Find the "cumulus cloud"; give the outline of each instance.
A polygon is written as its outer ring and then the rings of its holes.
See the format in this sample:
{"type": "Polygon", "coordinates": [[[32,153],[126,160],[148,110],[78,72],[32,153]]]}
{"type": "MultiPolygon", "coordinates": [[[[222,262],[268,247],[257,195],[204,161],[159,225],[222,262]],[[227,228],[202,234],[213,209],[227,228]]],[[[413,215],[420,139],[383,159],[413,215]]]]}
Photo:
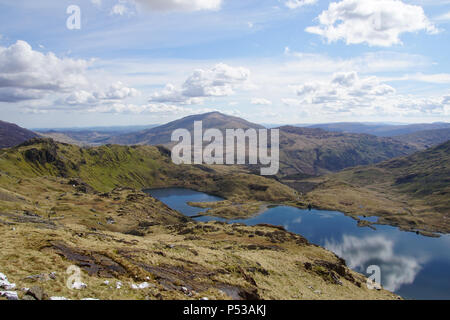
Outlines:
{"type": "Polygon", "coordinates": [[[394,250],[394,242],[381,236],[376,236],[361,238],[344,235],[341,242],[327,241],[325,247],[334,252],[339,256],[345,259],[350,268],[359,270],[361,272],[366,273],[366,268],[370,265],[378,265],[381,270],[381,280],[384,287],[391,291],[396,291],[403,285],[412,283],[422,268],[422,264],[426,261],[422,261],[415,257],[398,255],[394,250]]]}
{"type": "Polygon", "coordinates": [[[92,105],[99,104],[105,101],[118,100],[123,100],[128,98],[132,98],[137,96],[141,93],[137,90],[126,86],[121,82],[116,82],[108,87],[106,90],[98,90],[93,92],[84,90],[78,90],[73,92],[66,97],[63,102],[68,105],[78,106],[87,105],[92,105]]]}
{"type": "Polygon", "coordinates": [[[305,103],[313,104],[334,103],[341,105],[344,104],[351,105],[364,104],[368,100],[372,99],[377,96],[389,95],[395,93],[395,89],[388,85],[380,82],[376,77],[370,77],[360,78],[356,72],[340,72],[333,75],[330,81],[324,82],[309,82],[295,87],[297,95],[303,98],[305,103]]]}
{"type": "Polygon", "coordinates": [[[89,64],[87,60],[61,59],[50,53],[44,54],[34,50],[26,41],[18,41],[9,47],[0,47],[0,101],[9,102],[14,102],[22,100],[36,99],[41,97],[50,92],[66,92],[79,86],[87,85],[88,81],[85,76],[85,71],[89,64]]]}
{"type": "Polygon", "coordinates": [[[306,5],[312,5],[317,3],[317,0],[289,0],[285,2],[285,5],[290,9],[294,9],[305,6],[306,5]]]}
{"type": "Polygon", "coordinates": [[[220,63],[209,69],[197,69],[186,79],[181,88],[178,88],[171,84],[167,84],[163,90],[153,94],[150,99],[151,102],[172,103],[192,104],[201,102],[203,98],[212,97],[221,97],[233,95],[236,88],[245,88],[249,83],[250,71],[242,67],[233,67],[220,63]]]}
{"type": "Polygon", "coordinates": [[[143,7],[151,10],[160,11],[185,11],[190,12],[194,11],[209,10],[215,11],[221,9],[222,0],[132,0],[143,7]]]}
{"type": "Polygon", "coordinates": [[[257,105],[271,105],[272,103],[273,102],[269,100],[264,98],[252,98],[251,101],[252,104],[257,105]]]}
{"type": "Polygon", "coordinates": [[[355,44],[366,43],[372,46],[382,46],[386,47],[401,43],[400,35],[404,33],[418,32],[424,30],[430,34],[434,34],[439,31],[426,16],[422,7],[415,5],[406,4],[399,0],[343,0],[339,2],[334,2],[329,5],[328,9],[322,12],[318,17],[319,25],[306,28],[307,32],[319,35],[325,38],[330,42],[335,42],[339,40],[343,40],[348,44],[355,44]]]}
{"type": "Polygon", "coordinates": [[[363,116],[378,115],[414,116],[427,115],[448,115],[450,107],[446,98],[441,96],[435,97],[419,97],[412,95],[406,95],[398,94],[393,87],[385,83],[375,76],[361,77],[355,72],[338,72],[325,81],[310,81],[299,85],[291,86],[298,98],[285,98],[281,101],[287,106],[294,107],[310,115],[320,113],[324,115],[335,114],[342,114],[363,116]]]}

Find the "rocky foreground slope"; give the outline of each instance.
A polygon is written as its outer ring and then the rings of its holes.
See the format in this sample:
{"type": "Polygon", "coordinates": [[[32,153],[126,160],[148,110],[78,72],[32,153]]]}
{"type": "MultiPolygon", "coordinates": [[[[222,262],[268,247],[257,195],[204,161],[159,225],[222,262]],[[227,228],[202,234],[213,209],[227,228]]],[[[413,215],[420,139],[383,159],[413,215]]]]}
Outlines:
{"type": "Polygon", "coordinates": [[[144,185],[171,185],[180,179],[176,176],[183,173],[184,183],[201,189],[215,186],[217,194],[222,194],[230,199],[288,199],[296,195],[290,189],[271,180],[242,173],[230,173],[226,176],[203,168],[174,168],[162,149],[151,147],[136,148],[107,146],[99,148],[83,149],[46,140],[37,140],[0,153],[0,231],[1,235],[0,271],[6,280],[0,283],[0,296],[23,299],[80,299],[84,298],[115,299],[398,299],[396,295],[384,290],[368,290],[364,276],[350,270],[343,260],[327,250],[311,244],[301,236],[289,232],[280,227],[267,225],[249,226],[216,222],[201,223],[190,220],[150,196],[135,189],[144,185]],[[75,281],[74,277],[74,266],[81,268],[81,278],[75,281]]]}

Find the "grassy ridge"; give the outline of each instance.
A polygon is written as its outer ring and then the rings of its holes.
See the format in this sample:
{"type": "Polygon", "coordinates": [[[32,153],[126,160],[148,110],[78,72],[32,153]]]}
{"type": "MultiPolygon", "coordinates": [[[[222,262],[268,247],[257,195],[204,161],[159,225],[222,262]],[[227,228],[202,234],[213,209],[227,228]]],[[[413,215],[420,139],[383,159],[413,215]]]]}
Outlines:
{"type": "Polygon", "coordinates": [[[168,150],[151,146],[130,146],[108,145],[99,147],[85,148],[67,144],[57,143],[50,139],[38,139],[11,149],[4,150],[0,155],[0,171],[17,177],[56,176],[74,178],[79,178],[99,192],[106,192],[116,187],[126,186],[136,188],[144,188],[174,186],[186,187],[215,194],[228,199],[240,200],[277,201],[294,200],[297,196],[296,192],[288,187],[274,180],[243,172],[236,168],[224,166],[218,167],[183,165],[176,165],[171,161],[168,150]]]}
{"type": "Polygon", "coordinates": [[[382,223],[397,225],[408,230],[423,230],[435,232],[450,232],[450,141],[436,147],[405,157],[391,160],[371,166],[351,168],[338,173],[315,179],[310,179],[309,183],[316,183],[316,187],[306,194],[306,198],[314,204],[320,207],[340,210],[354,215],[363,214],[379,216],[382,223]]]}

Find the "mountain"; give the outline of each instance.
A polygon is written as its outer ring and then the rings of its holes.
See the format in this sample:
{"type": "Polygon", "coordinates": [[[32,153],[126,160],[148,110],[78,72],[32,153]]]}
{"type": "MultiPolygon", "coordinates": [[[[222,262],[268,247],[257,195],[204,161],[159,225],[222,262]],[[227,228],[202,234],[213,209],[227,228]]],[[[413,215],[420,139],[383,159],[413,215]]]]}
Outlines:
{"type": "MultiPolygon", "coordinates": [[[[371,164],[395,157],[409,154],[417,150],[407,144],[388,138],[383,138],[367,135],[330,132],[321,129],[307,128],[301,128],[290,126],[280,127],[280,176],[301,174],[312,175],[317,175],[337,171],[349,167],[357,165],[371,164]]],[[[265,127],[237,117],[225,115],[218,112],[213,112],[204,114],[189,116],[158,127],[131,134],[121,135],[109,138],[105,141],[112,144],[165,145],[170,145],[171,133],[177,129],[184,128],[192,132],[194,121],[202,121],[204,130],[210,128],[216,128],[221,130],[242,128],[246,129],[250,128],[261,129],[265,127]]],[[[258,166],[251,166],[252,169],[258,169],[258,166]]]]}
{"type": "Polygon", "coordinates": [[[405,143],[397,141],[391,138],[377,137],[372,135],[336,132],[332,132],[317,128],[302,128],[291,126],[284,126],[280,128],[280,172],[282,177],[289,179],[289,176],[302,174],[309,175],[319,175],[337,171],[353,166],[373,164],[389,159],[410,154],[417,150],[416,148],[405,143]]]}
{"type": "Polygon", "coordinates": [[[41,135],[41,136],[51,138],[58,142],[74,144],[81,146],[92,146],[104,144],[104,141],[114,136],[138,132],[143,130],[152,128],[158,125],[148,125],[146,126],[121,126],[81,128],[48,129],[40,129],[34,130],[41,135]]]}
{"type": "Polygon", "coordinates": [[[157,127],[135,133],[119,135],[106,140],[106,143],[114,144],[135,145],[157,145],[170,144],[172,131],[182,128],[193,132],[194,121],[203,121],[203,129],[216,128],[221,130],[230,129],[246,129],[251,128],[260,129],[264,128],[263,126],[249,122],[243,119],[236,117],[223,114],[219,112],[204,113],[206,114],[193,115],[182,118],[157,127]]]}
{"type": "Polygon", "coordinates": [[[231,167],[215,167],[200,165],[175,165],[170,158],[170,150],[163,147],[143,146],[106,145],[97,147],[83,148],[73,145],[55,142],[54,140],[41,138],[30,140],[13,148],[7,150],[0,154],[0,173],[19,178],[48,177],[75,178],[80,179],[95,190],[103,192],[122,186],[137,188],[169,186],[185,187],[202,191],[206,190],[211,193],[226,198],[232,198],[236,201],[240,199],[252,199],[260,201],[282,201],[296,198],[295,192],[287,186],[273,180],[257,175],[249,174],[231,167]]]}
{"type": "Polygon", "coordinates": [[[366,215],[377,215],[379,222],[399,226],[407,230],[425,230],[435,232],[450,232],[450,140],[441,145],[403,157],[389,160],[375,165],[352,168],[316,179],[309,179],[309,183],[315,184],[313,190],[307,193],[309,201],[319,207],[343,211],[356,216],[362,212],[366,215]]]}
{"type": "Polygon", "coordinates": [[[0,148],[7,148],[12,147],[30,139],[37,137],[37,134],[31,131],[18,126],[18,125],[6,122],[0,120],[0,148]]]}
{"type": "Polygon", "coordinates": [[[413,145],[420,149],[425,149],[430,147],[435,146],[450,140],[450,128],[446,128],[442,129],[426,130],[392,137],[399,141],[413,145]]]}
{"type": "Polygon", "coordinates": [[[378,123],[368,123],[346,122],[340,122],[342,123],[337,123],[317,124],[309,126],[311,128],[320,128],[329,131],[337,132],[360,133],[376,135],[376,136],[389,137],[412,133],[419,131],[429,130],[450,128],[450,123],[444,122],[439,122],[427,124],[420,124],[398,125],[378,123]]]}

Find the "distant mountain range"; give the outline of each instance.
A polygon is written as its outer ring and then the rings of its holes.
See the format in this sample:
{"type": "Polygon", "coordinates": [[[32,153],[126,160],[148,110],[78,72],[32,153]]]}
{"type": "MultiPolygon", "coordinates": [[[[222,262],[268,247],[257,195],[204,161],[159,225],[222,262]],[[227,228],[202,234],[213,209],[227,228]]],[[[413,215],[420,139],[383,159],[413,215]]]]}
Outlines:
{"type": "MultiPolygon", "coordinates": [[[[330,132],[317,128],[301,128],[290,126],[280,127],[280,177],[299,174],[315,175],[338,171],[351,166],[371,164],[386,160],[395,157],[410,154],[418,149],[408,144],[390,138],[378,137],[365,134],[330,132]]],[[[111,137],[103,142],[112,144],[139,145],[171,145],[171,133],[177,129],[184,128],[193,131],[194,121],[202,121],[203,129],[216,128],[222,130],[229,128],[235,129],[239,128],[246,129],[250,128],[259,129],[265,128],[261,125],[252,123],[240,118],[223,114],[218,112],[212,112],[204,114],[189,116],[169,123],[165,125],[137,132],[111,137]]]]}
{"type": "Polygon", "coordinates": [[[444,122],[417,124],[400,125],[384,124],[356,123],[358,122],[343,122],[339,123],[333,123],[309,125],[308,127],[313,128],[320,128],[329,131],[341,132],[370,134],[378,136],[387,137],[392,137],[400,135],[408,134],[420,131],[429,130],[450,128],[450,123],[444,122]]]}
{"type": "Polygon", "coordinates": [[[18,125],[6,122],[0,120],[0,148],[5,148],[12,147],[33,138],[39,136],[32,131],[19,127],[18,125]]]}
{"type": "Polygon", "coordinates": [[[420,149],[426,149],[433,146],[443,143],[450,140],[450,128],[446,128],[442,129],[438,129],[419,131],[407,134],[400,135],[393,138],[396,140],[413,145],[420,149]]]}
{"type": "MultiPolygon", "coordinates": [[[[332,123],[306,127],[290,126],[280,126],[280,170],[278,178],[285,179],[299,179],[310,176],[321,175],[355,166],[375,164],[393,158],[410,154],[446,141],[450,138],[450,123],[440,123],[403,125],[356,123],[332,123]]],[[[102,145],[109,144],[132,145],[162,145],[169,146],[174,144],[171,140],[171,135],[174,130],[182,128],[193,131],[194,121],[202,121],[204,130],[212,128],[221,129],[262,129],[264,126],[218,112],[211,112],[203,114],[188,116],[157,127],[118,127],[83,129],[74,128],[61,131],[53,130],[43,130],[38,133],[43,136],[49,137],[61,142],[80,145],[102,145]]],[[[10,140],[5,146],[13,146],[37,135],[32,132],[15,126],[15,130],[8,130],[8,135],[3,134],[5,141],[10,140]]],[[[251,166],[251,171],[259,166],[251,166]]]]}

